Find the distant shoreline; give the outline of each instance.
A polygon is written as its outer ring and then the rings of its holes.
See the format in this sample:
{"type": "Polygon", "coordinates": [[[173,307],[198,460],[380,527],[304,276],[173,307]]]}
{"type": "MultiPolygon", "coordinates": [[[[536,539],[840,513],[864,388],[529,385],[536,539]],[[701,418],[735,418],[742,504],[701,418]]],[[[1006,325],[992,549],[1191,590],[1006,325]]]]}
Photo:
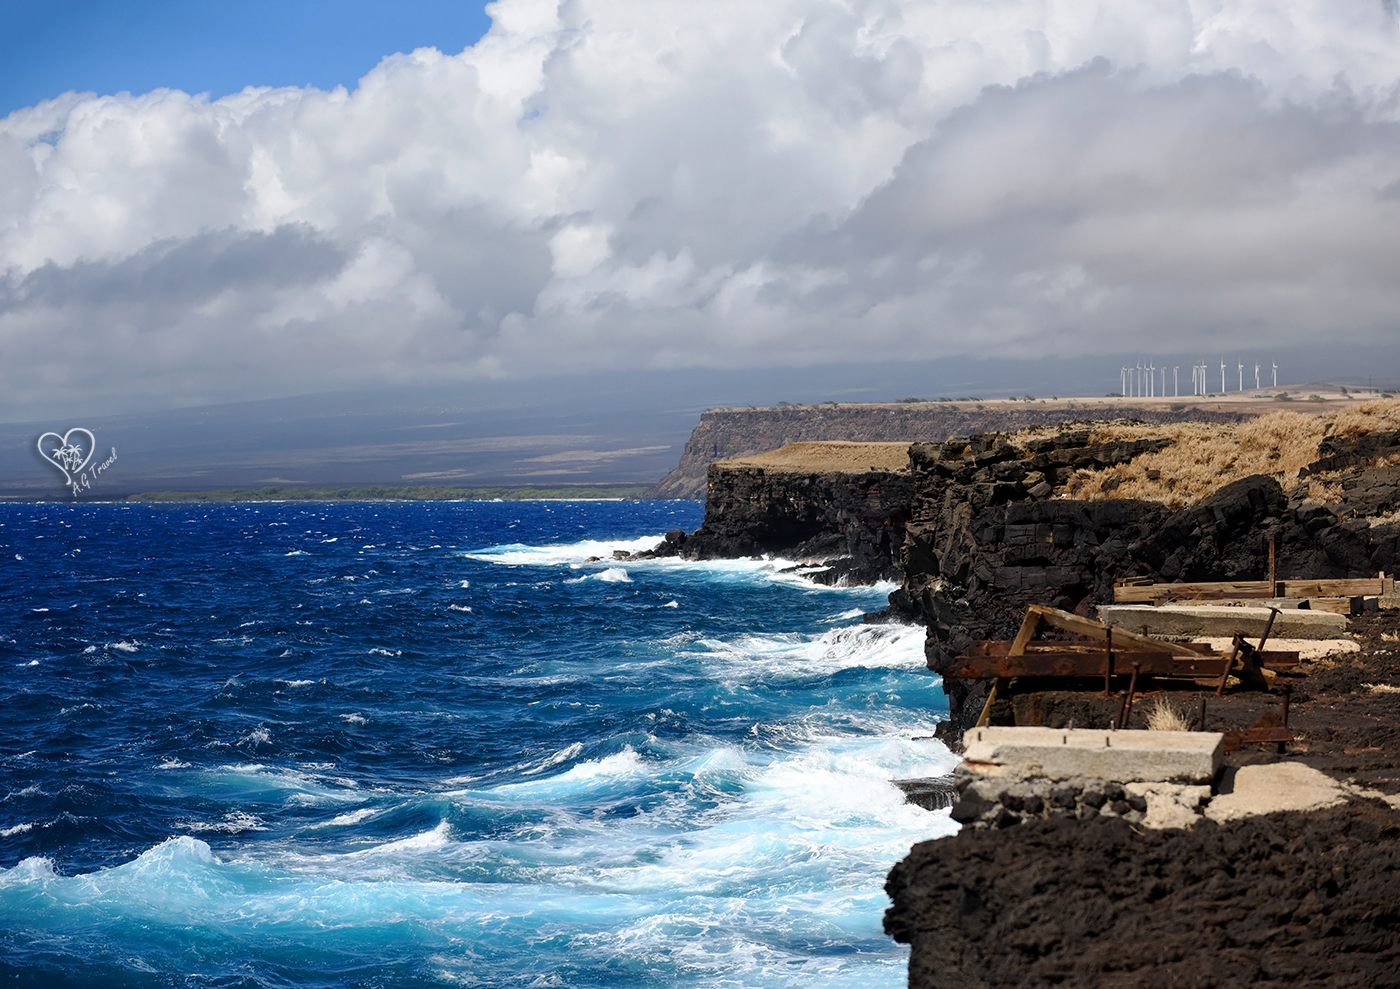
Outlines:
{"type": "Polygon", "coordinates": [[[311,488],[266,487],[258,489],[245,488],[191,492],[174,491],[146,492],[115,497],[80,499],[66,497],[0,496],[0,500],[10,503],[240,503],[422,501],[639,500],[648,485],[540,487],[451,488],[436,486],[372,486],[331,486],[311,488]]]}

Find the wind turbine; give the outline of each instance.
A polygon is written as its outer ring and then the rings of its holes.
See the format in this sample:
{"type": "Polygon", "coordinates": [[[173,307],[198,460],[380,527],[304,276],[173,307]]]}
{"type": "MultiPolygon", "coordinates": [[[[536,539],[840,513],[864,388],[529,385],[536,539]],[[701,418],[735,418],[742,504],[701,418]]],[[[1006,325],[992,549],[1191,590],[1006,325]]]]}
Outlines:
{"type": "Polygon", "coordinates": [[[1223,359],[1221,363],[1222,385],[1222,396],[1226,390],[1226,380],[1225,375],[1227,366],[1223,359]]]}
{"type": "Polygon", "coordinates": [[[1242,362],[1239,362],[1238,366],[1239,378],[1239,391],[1243,392],[1243,372],[1244,366],[1242,362]]]}
{"type": "Polygon", "coordinates": [[[1273,375],[1273,387],[1277,389],[1277,374],[1278,366],[1275,361],[1272,363],[1273,375]]]}
{"type": "Polygon", "coordinates": [[[1260,377],[1260,366],[1257,362],[1254,366],[1255,386],[1257,390],[1261,388],[1260,377]]]}
{"type": "Polygon", "coordinates": [[[1173,375],[1174,397],[1179,397],[1179,378],[1178,374],[1179,370],[1179,366],[1173,366],[1173,375]]]}

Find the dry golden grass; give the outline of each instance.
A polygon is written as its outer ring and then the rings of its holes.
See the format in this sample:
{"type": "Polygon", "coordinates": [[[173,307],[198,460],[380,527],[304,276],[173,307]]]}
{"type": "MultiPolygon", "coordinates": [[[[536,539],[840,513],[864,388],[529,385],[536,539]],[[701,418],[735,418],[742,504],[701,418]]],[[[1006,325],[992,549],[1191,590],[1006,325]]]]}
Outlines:
{"type": "MultiPolygon", "coordinates": [[[[1380,400],[1328,415],[1311,415],[1291,411],[1274,413],[1238,424],[1181,423],[1162,426],[1106,424],[1093,430],[1093,442],[1165,437],[1175,441],[1169,448],[1102,471],[1079,470],[1061,489],[1071,497],[1092,500],[1119,498],[1155,501],[1175,510],[1196,502],[1229,483],[1255,474],[1273,475],[1287,492],[1301,483],[1298,471],[1318,459],[1318,445],[1329,432],[1349,437],[1377,431],[1400,429],[1400,400],[1380,400]]],[[[1341,500],[1335,475],[1307,479],[1309,500],[1327,503],[1341,500]]]]}
{"type": "Polygon", "coordinates": [[[1147,710],[1146,721],[1148,730],[1159,731],[1189,731],[1192,726],[1189,718],[1166,698],[1159,697],[1151,708],[1147,710]]]}
{"type": "Polygon", "coordinates": [[[774,471],[851,472],[861,473],[872,470],[905,471],[909,469],[909,442],[861,442],[830,441],[826,442],[796,442],[766,453],[718,462],[723,467],[761,467],[774,471]]]}
{"type": "Polygon", "coordinates": [[[1373,401],[1362,403],[1350,409],[1337,413],[1333,416],[1332,433],[1340,437],[1349,437],[1384,430],[1393,430],[1400,429],[1400,399],[1373,401]]]}

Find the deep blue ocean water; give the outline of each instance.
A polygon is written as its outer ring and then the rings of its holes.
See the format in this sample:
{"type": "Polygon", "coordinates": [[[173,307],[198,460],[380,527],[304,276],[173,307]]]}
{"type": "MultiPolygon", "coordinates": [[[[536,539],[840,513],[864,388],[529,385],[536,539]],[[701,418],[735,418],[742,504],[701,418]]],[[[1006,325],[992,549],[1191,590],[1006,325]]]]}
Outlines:
{"type": "Polygon", "coordinates": [[[907,805],[889,779],[946,773],[956,760],[928,736],[947,707],[937,678],[923,666],[921,629],[860,624],[860,613],[882,607],[890,587],[829,589],[782,571],[784,562],[612,562],[612,550],[652,546],[667,529],[698,527],[702,507],[692,502],[462,502],[441,503],[204,505],[0,504],[0,973],[4,984],[59,986],[626,986],[901,987],[908,953],[881,932],[885,874],[915,841],[955,831],[947,816],[907,805]]]}

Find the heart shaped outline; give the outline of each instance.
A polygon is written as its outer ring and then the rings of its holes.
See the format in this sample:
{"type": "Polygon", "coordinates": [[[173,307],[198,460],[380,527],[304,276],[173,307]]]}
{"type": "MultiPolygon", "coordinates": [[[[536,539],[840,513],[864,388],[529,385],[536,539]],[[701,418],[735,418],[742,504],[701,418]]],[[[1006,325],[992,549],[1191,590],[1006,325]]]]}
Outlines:
{"type": "MultiPolygon", "coordinates": [[[[47,432],[38,437],[37,446],[40,455],[62,473],[70,486],[74,486],[73,475],[80,475],[94,456],[96,444],[94,433],[82,427],[73,427],[61,436],[54,432],[47,432]],[[73,451],[68,439],[76,433],[84,434],[89,440],[86,456],[76,468],[66,466],[61,459],[66,451],[73,451]],[[44,451],[44,440],[52,436],[58,443],[58,447],[51,452],[44,451]]],[[[67,456],[70,466],[74,454],[69,452],[67,456]]]]}

